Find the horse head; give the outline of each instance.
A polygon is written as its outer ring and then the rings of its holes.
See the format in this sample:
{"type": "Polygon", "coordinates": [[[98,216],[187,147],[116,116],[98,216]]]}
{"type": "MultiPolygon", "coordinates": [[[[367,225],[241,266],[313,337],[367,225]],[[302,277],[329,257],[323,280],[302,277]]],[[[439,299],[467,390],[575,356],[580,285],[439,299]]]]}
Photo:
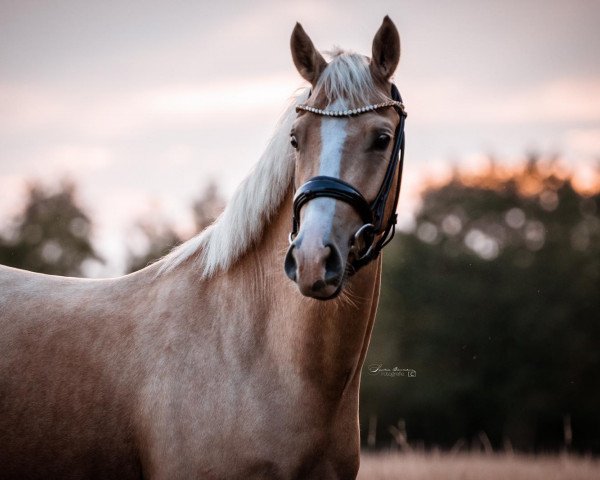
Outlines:
{"type": "Polygon", "coordinates": [[[402,165],[398,160],[403,144],[404,109],[397,88],[389,81],[400,59],[400,38],[394,23],[386,16],[373,41],[371,58],[351,53],[333,52],[329,64],[317,50],[300,24],[296,25],[291,38],[291,50],[294,63],[301,76],[311,84],[311,93],[307,103],[297,107],[298,114],[290,133],[290,141],[295,150],[295,188],[293,226],[284,268],[288,277],[295,282],[303,295],[323,300],[334,298],[340,293],[347,278],[375,258],[393,233],[396,205],[399,192],[402,165]]]}

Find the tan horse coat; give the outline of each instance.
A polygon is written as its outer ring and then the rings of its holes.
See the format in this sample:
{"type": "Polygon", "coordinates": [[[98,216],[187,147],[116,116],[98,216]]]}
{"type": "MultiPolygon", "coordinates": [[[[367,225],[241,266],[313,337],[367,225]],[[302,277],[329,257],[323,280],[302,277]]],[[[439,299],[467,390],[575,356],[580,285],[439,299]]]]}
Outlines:
{"type": "Polygon", "coordinates": [[[379,290],[379,264],[372,264],[354,278],[349,287],[360,295],[327,303],[302,297],[281,272],[291,206],[288,198],[261,245],[246,255],[231,271],[203,283],[189,262],[168,274],[155,278],[159,264],[125,277],[108,280],[87,280],[53,277],[0,267],[0,352],[0,478],[207,478],[354,478],[359,463],[358,393],[361,369],[372,328],[379,290]]]}
{"type": "MultiPolygon", "coordinates": [[[[304,297],[282,271],[292,211],[294,157],[289,145],[289,130],[296,116],[292,106],[264,156],[215,225],[154,265],[123,278],[96,280],[53,277],[0,266],[0,479],[305,479],[355,479],[359,464],[358,398],[361,370],[368,346],[378,301],[381,263],[377,260],[346,281],[341,297],[326,302],[304,297]]],[[[375,63],[355,54],[339,54],[324,71],[329,86],[370,96],[381,95],[399,57],[399,39],[394,25],[387,16],[373,43],[375,63]],[[376,92],[369,72],[381,72],[376,92]],[[354,84],[363,77],[364,85],[354,84]]],[[[295,58],[304,77],[324,66],[306,34],[297,26],[295,58]]],[[[340,229],[345,225],[343,216],[335,215],[340,229]]]]}

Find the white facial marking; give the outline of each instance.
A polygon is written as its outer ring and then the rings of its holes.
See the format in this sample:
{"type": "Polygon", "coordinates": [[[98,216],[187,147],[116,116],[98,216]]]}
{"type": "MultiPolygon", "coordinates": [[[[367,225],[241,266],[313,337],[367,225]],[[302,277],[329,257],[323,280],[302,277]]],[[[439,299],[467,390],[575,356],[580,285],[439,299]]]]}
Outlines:
{"type": "MultiPolygon", "coordinates": [[[[337,118],[321,117],[321,149],[318,175],[339,178],[344,144],[347,136],[346,129],[348,121],[346,118],[337,118]]],[[[306,207],[306,212],[302,224],[303,229],[307,237],[320,241],[327,240],[331,231],[336,203],[335,199],[324,197],[319,197],[309,202],[306,207]]],[[[326,109],[333,110],[343,110],[347,108],[343,100],[338,99],[326,109]]]]}
{"type": "MultiPolygon", "coordinates": [[[[346,138],[346,127],[348,122],[346,118],[335,118],[323,117],[321,121],[321,141],[322,147],[320,157],[319,175],[330,176],[335,178],[339,178],[340,172],[340,167],[343,149],[346,138]]],[[[345,110],[345,104],[343,101],[337,100],[328,108],[334,110],[345,110]]]]}

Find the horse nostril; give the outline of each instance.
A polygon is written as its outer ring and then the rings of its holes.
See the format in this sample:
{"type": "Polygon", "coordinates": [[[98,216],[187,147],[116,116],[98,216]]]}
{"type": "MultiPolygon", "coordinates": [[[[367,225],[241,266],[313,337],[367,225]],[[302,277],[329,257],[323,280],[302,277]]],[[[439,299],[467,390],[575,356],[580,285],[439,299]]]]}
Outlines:
{"type": "Polygon", "coordinates": [[[295,282],[297,275],[297,266],[295,258],[293,254],[293,251],[295,247],[294,245],[291,245],[287,252],[284,264],[284,269],[288,278],[295,282]]]}
{"type": "Polygon", "coordinates": [[[328,244],[329,252],[328,256],[326,257],[325,268],[325,283],[328,285],[337,285],[341,280],[343,275],[344,269],[344,265],[340,254],[337,248],[333,244],[328,244]]]}

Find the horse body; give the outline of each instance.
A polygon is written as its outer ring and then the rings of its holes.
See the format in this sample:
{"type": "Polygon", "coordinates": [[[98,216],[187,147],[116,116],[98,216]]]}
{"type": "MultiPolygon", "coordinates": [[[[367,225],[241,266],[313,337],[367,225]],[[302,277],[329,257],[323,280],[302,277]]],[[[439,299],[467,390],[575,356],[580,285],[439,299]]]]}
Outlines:
{"type": "Polygon", "coordinates": [[[199,281],[191,261],[167,275],[155,276],[160,263],[129,276],[107,280],[81,280],[34,274],[4,267],[0,268],[1,352],[0,478],[141,478],[290,478],[351,478],[358,468],[359,436],[357,414],[360,368],[366,350],[377,298],[379,265],[374,264],[361,275],[364,297],[353,302],[325,303],[296,295],[290,282],[282,282],[273,272],[281,269],[291,194],[261,246],[241,259],[232,271],[207,281],[199,281]],[[261,267],[246,269],[248,262],[261,267]]]}
{"type": "Polygon", "coordinates": [[[286,479],[355,479],[359,464],[358,398],[361,369],[366,354],[378,301],[381,263],[368,244],[380,249],[393,223],[400,176],[391,158],[397,154],[404,112],[397,100],[389,101],[389,79],[399,60],[399,34],[390,19],[386,17],[373,42],[373,59],[339,51],[328,65],[298,24],[292,35],[292,54],[300,74],[312,84],[312,98],[305,88],[288,108],[263,157],[232,198],[222,216],[213,225],[158,262],[138,272],[116,279],[86,280],[43,275],[0,267],[0,479],[286,479]],[[365,224],[356,205],[369,209],[382,187],[385,194],[378,225],[365,224]],[[298,203],[292,198],[297,181],[306,195],[312,179],[327,183],[317,194],[298,203]],[[341,187],[353,191],[351,203],[338,195],[341,187]],[[370,257],[353,276],[349,272],[358,260],[370,257]],[[294,230],[287,245],[293,211],[294,230]],[[333,114],[327,108],[332,105],[341,110],[333,114]]]}
{"type": "Polygon", "coordinates": [[[0,346],[0,478],[38,478],[101,477],[103,473],[134,472],[136,467],[130,461],[134,448],[134,440],[130,427],[133,408],[134,377],[129,374],[133,359],[131,353],[135,325],[115,305],[127,306],[127,299],[121,296],[117,281],[85,281],[32,274],[2,267],[0,271],[0,325],[1,329],[0,346]]]}

